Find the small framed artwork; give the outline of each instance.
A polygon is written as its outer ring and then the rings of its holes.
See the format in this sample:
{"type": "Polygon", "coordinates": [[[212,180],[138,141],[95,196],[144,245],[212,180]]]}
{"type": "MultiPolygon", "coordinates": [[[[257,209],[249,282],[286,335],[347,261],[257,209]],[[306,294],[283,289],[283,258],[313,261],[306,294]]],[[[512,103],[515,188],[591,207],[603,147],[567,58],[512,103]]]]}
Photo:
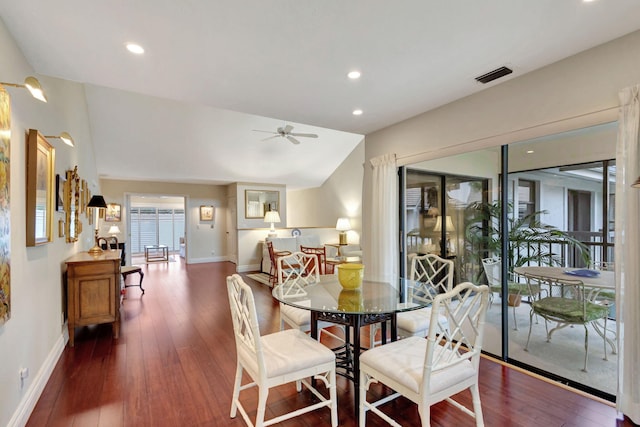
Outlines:
{"type": "Polygon", "coordinates": [[[120,222],[121,220],[121,206],[120,204],[112,203],[108,203],[107,206],[105,214],[105,218],[104,218],[106,222],[120,222]]]}
{"type": "Polygon", "coordinates": [[[212,206],[206,206],[202,205],[201,207],[200,205],[200,221],[213,221],[214,217],[214,207],[212,206]]]}
{"type": "Polygon", "coordinates": [[[64,184],[65,180],[59,175],[61,174],[56,174],[56,212],[64,212],[64,184]]]}
{"type": "Polygon", "coordinates": [[[53,211],[55,207],[55,177],[54,173],[55,155],[55,149],[36,129],[30,129],[27,136],[27,156],[26,199],[27,203],[26,218],[26,246],[35,246],[48,243],[53,241],[53,211]]]}

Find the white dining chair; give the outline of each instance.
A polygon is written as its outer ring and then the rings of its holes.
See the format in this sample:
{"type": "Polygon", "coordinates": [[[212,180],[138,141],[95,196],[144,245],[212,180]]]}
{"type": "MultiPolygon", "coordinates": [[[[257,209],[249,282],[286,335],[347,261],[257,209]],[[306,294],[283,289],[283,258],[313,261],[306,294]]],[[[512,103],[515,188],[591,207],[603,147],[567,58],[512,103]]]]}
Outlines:
{"type": "Polygon", "coordinates": [[[430,406],[444,400],[474,418],[477,426],[484,426],[478,383],[479,365],[490,289],[485,285],[477,286],[465,281],[446,293],[437,295],[433,301],[429,330],[426,339],[414,336],[379,346],[365,351],[360,358],[360,387],[359,426],[365,427],[367,412],[373,412],[391,425],[399,427],[398,423],[378,407],[402,395],[417,404],[422,426],[430,426],[430,406]],[[367,401],[367,392],[371,385],[378,382],[395,391],[375,401],[367,401]],[[467,389],[471,390],[473,411],[451,398],[452,396],[467,389]],[[445,325],[439,316],[441,312],[446,314],[448,321],[445,325]]]}
{"type": "MultiPolygon", "coordinates": [[[[300,252],[295,252],[289,255],[282,256],[277,259],[277,273],[278,279],[277,286],[281,286],[281,292],[283,296],[297,297],[306,295],[304,288],[308,285],[320,282],[319,268],[320,264],[317,255],[300,252]]],[[[280,330],[284,330],[286,325],[304,332],[311,332],[311,311],[280,303],[280,330]]],[[[318,322],[318,340],[319,342],[323,333],[344,343],[344,339],[325,329],[338,325],[328,322],[318,322]]]]}
{"type": "MultiPolygon", "coordinates": [[[[449,291],[453,288],[454,269],[454,265],[453,261],[445,259],[433,254],[412,257],[409,279],[418,282],[411,299],[430,303],[437,294],[449,291]]],[[[416,336],[425,337],[428,331],[432,310],[430,306],[425,308],[397,313],[398,337],[403,338],[410,336],[416,336]]],[[[446,322],[446,317],[441,315],[440,322],[446,322]]]]}
{"type": "Polygon", "coordinates": [[[298,329],[292,329],[261,336],[259,330],[257,315],[252,290],[238,274],[227,277],[227,288],[233,324],[237,356],[237,364],[234,384],[230,417],[235,419],[238,410],[248,426],[254,426],[240,400],[240,392],[249,388],[258,387],[258,404],[255,422],[256,427],[269,426],[314,410],[326,407],[330,409],[332,427],[338,426],[335,355],[333,351],[309,337],[298,329]],[[295,381],[297,391],[301,391],[302,384],[311,391],[318,401],[301,408],[265,421],[266,402],[271,388],[295,381]],[[309,383],[309,377],[322,381],[330,392],[328,399],[309,383]],[[252,381],[243,385],[243,371],[248,374],[252,381]]]}

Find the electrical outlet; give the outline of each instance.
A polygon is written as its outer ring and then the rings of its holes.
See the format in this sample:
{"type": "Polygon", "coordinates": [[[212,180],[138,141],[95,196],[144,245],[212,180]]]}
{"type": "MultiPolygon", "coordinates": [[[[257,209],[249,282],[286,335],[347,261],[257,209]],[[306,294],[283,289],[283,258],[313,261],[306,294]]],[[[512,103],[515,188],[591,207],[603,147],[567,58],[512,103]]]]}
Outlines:
{"type": "Polygon", "coordinates": [[[29,375],[29,369],[27,368],[22,367],[19,369],[20,389],[21,389],[24,387],[25,381],[28,377],[29,375]]]}
{"type": "Polygon", "coordinates": [[[215,250],[212,250],[211,253],[213,255],[215,255],[215,250]]]}

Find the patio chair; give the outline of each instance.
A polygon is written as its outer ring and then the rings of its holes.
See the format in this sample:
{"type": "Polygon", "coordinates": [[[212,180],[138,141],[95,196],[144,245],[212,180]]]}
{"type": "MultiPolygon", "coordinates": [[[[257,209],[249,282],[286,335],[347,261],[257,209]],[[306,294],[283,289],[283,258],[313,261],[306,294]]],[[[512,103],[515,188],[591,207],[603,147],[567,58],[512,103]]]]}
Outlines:
{"type": "Polygon", "coordinates": [[[252,290],[238,274],[227,277],[227,288],[232,317],[237,356],[237,364],[234,384],[230,417],[235,418],[238,410],[248,426],[254,426],[239,398],[240,392],[252,387],[258,387],[258,405],[255,422],[255,426],[268,426],[320,408],[329,407],[332,427],[338,426],[335,357],[333,351],[312,339],[297,329],[286,330],[263,336],[259,333],[258,320],[252,290]],[[265,421],[266,404],[270,388],[296,381],[296,391],[300,391],[303,383],[320,401],[265,421]],[[329,398],[325,397],[308,382],[308,377],[321,380],[329,390],[329,398]],[[242,385],[243,374],[245,370],[253,382],[242,385]]]}
{"type": "Polygon", "coordinates": [[[427,339],[414,336],[379,346],[366,351],[360,356],[360,427],[366,426],[366,412],[372,411],[393,426],[400,425],[379,409],[380,405],[402,396],[417,404],[422,426],[430,426],[430,406],[444,400],[474,418],[477,426],[484,426],[478,384],[478,374],[484,331],[485,319],[489,296],[489,289],[486,285],[478,286],[465,282],[443,294],[434,297],[427,339]],[[379,382],[395,391],[392,395],[387,395],[376,401],[367,401],[367,391],[371,384],[379,382]],[[471,390],[473,410],[453,400],[452,396],[466,389],[471,390]],[[441,321],[440,312],[445,313],[449,321],[445,324],[441,321]]]}
{"type": "MultiPolygon", "coordinates": [[[[509,298],[509,305],[513,307],[514,330],[518,330],[516,312],[516,308],[518,307],[523,296],[531,296],[531,292],[540,293],[540,288],[533,284],[521,283],[516,280],[514,275],[510,274],[507,281],[507,285],[509,298]]],[[[493,299],[493,293],[498,293],[500,296],[502,292],[502,286],[501,275],[502,265],[500,257],[489,257],[482,260],[483,267],[491,293],[490,294],[490,301],[489,308],[491,308],[493,299]]]]}
{"type": "MultiPolygon", "coordinates": [[[[606,331],[609,308],[589,300],[589,293],[584,284],[581,280],[575,280],[537,277],[525,275],[528,284],[533,284],[537,287],[544,286],[548,288],[548,296],[541,298],[534,297],[531,303],[529,333],[524,350],[528,351],[531,336],[532,326],[531,320],[534,314],[544,317],[547,336],[547,343],[551,341],[552,334],[557,330],[573,325],[582,324],[586,332],[584,344],[585,351],[583,371],[587,373],[588,353],[588,325],[599,320],[604,320],[604,327],[606,331]],[[548,325],[549,321],[556,322],[556,326],[550,330],[548,325]]],[[[604,350],[604,359],[607,360],[607,342],[605,334],[603,338],[604,350]]]]}

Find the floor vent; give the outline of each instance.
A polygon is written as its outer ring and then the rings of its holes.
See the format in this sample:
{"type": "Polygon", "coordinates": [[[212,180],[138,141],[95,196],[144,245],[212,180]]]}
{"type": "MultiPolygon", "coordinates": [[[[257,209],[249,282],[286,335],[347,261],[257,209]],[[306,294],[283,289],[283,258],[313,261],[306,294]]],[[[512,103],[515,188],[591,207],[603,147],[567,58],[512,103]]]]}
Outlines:
{"type": "Polygon", "coordinates": [[[504,66],[475,78],[479,82],[485,84],[502,77],[509,74],[513,72],[510,68],[504,66]]]}

